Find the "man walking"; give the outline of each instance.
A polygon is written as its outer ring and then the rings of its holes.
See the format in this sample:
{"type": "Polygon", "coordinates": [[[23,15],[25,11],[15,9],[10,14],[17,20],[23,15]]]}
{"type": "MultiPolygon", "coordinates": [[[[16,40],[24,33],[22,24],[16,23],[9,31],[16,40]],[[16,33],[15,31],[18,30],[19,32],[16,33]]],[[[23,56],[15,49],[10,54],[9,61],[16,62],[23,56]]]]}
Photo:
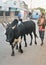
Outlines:
{"type": "Polygon", "coordinates": [[[45,21],[45,16],[43,12],[38,21],[39,30],[39,34],[41,39],[41,47],[43,44],[44,37],[45,31],[45,23],[44,25],[45,21]]]}

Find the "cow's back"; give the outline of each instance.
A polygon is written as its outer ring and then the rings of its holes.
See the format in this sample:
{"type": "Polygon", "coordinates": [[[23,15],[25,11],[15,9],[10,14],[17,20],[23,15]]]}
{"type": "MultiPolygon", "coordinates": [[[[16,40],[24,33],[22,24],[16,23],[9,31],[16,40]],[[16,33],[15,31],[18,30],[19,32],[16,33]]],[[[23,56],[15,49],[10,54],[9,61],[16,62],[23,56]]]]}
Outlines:
{"type": "Polygon", "coordinates": [[[33,31],[35,27],[35,23],[32,21],[27,21],[23,23],[25,28],[25,30],[28,34],[29,33],[33,31]]]}
{"type": "Polygon", "coordinates": [[[32,21],[26,21],[20,24],[20,25],[15,28],[15,29],[17,33],[15,34],[18,36],[22,36],[20,35],[24,36],[23,35],[32,33],[35,29],[35,23],[32,21]]]}

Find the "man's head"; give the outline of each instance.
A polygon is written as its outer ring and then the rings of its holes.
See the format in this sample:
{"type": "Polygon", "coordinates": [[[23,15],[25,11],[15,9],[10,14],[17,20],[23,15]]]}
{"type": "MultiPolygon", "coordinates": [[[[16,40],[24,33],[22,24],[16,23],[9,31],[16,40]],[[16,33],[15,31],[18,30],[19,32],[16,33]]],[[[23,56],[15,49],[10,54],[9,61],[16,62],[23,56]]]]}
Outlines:
{"type": "Polygon", "coordinates": [[[22,19],[20,19],[18,20],[22,22],[22,19]]]}

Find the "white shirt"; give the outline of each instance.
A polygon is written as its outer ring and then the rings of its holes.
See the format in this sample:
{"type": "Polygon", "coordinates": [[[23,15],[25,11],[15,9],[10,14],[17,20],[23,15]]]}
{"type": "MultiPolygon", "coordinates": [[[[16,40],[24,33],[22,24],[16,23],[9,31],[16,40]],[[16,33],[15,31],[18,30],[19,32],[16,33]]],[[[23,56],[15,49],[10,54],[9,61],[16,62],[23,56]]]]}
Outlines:
{"type": "Polygon", "coordinates": [[[22,24],[21,23],[21,21],[18,21],[18,25],[22,24]]]}

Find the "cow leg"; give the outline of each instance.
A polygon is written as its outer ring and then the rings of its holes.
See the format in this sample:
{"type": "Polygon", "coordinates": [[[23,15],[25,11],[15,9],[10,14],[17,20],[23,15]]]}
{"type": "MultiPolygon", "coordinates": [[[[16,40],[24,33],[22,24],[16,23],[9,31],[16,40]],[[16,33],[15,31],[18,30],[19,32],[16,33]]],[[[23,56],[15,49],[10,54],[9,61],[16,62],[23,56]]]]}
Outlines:
{"type": "Polygon", "coordinates": [[[17,42],[15,42],[14,47],[16,46],[16,49],[18,49],[18,45],[17,42]]]}
{"type": "Polygon", "coordinates": [[[15,43],[14,46],[15,48],[15,45],[17,50],[18,48],[18,39],[15,39],[14,42],[15,43]]]}
{"type": "Polygon", "coordinates": [[[30,46],[31,44],[32,46],[32,38],[33,40],[32,34],[30,34],[31,38],[30,46]]]}
{"type": "MultiPolygon", "coordinates": [[[[18,49],[18,44],[16,42],[16,49],[18,49]]],[[[21,38],[22,40],[22,35],[21,38]]]]}
{"type": "Polygon", "coordinates": [[[19,43],[19,52],[22,53],[23,53],[23,51],[21,47],[21,43],[19,43]]]}
{"type": "Polygon", "coordinates": [[[18,49],[18,44],[16,42],[16,49],[18,49]]]}
{"type": "Polygon", "coordinates": [[[12,43],[11,48],[12,48],[12,52],[11,56],[15,56],[15,54],[14,50],[15,44],[14,47],[12,43]]]}
{"type": "Polygon", "coordinates": [[[19,47],[18,50],[19,52],[23,53],[23,51],[21,45],[22,40],[20,36],[18,39],[19,46],[17,47],[19,47]]]}
{"type": "Polygon", "coordinates": [[[18,43],[16,46],[16,49],[18,49],[18,43]]]}
{"type": "Polygon", "coordinates": [[[26,36],[24,35],[25,47],[27,47],[26,38],[26,36]]]}

